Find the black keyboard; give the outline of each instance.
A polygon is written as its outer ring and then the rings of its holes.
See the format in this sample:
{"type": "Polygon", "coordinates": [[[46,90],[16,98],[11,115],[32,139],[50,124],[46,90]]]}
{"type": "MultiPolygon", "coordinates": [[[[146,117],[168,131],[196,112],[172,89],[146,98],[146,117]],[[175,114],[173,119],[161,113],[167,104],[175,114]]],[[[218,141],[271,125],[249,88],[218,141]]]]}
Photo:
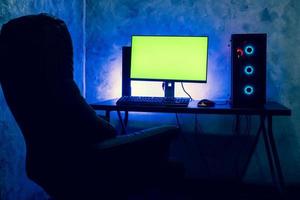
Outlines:
{"type": "Polygon", "coordinates": [[[119,98],[116,105],[121,106],[127,105],[128,106],[132,105],[137,106],[163,106],[168,107],[166,106],[173,107],[187,107],[190,101],[190,99],[189,98],[177,97],[155,97],[137,96],[124,96],[120,98],[119,98]]]}

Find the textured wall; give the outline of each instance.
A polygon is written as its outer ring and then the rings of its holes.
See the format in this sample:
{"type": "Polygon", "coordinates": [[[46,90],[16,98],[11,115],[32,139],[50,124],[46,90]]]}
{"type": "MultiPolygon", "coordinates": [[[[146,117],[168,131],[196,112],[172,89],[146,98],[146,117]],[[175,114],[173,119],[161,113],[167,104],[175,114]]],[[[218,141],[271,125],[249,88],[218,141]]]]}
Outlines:
{"type": "MultiPolygon", "coordinates": [[[[25,174],[25,159],[25,146],[23,138],[20,131],[15,122],[7,106],[3,96],[2,91],[0,91],[0,200],[44,199],[45,193],[34,184],[28,180],[25,174]]],[[[0,25],[13,18],[24,15],[45,12],[57,16],[66,22],[72,35],[74,48],[74,73],[76,81],[82,90],[82,82],[83,46],[82,11],[83,5],[82,1],[56,0],[0,0],[0,25]]]]}
{"type": "MultiPolygon", "coordinates": [[[[135,34],[157,34],[208,35],[210,39],[209,48],[209,67],[207,84],[187,84],[186,89],[197,99],[201,98],[228,99],[230,95],[230,50],[228,46],[231,33],[264,32],[268,33],[267,83],[268,87],[267,92],[268,99],[280,102],[291,108],[293,112],[291,118],[279,117],[275,119],[274,127],[284,174],[288,183],[300,183],[300,138],[297,131],[300,127],[300,105],[299,100],[300,74],[297,69],[300,59],[297,54],[300,50],[298,37],[300,24],[300,2],[296,0],[225,0],[221,1],[201,0],[86,0],[86,51],[86,77],[83,76],[82,65],[84,61],[82,52],[84,48],[82,26],[83,1],[53,0],[0,0],[0,25],[12,18],[27,14],[42,12],[49,12],[60,17],[66,21],[72,34],[75,51],[75,78],[81,89],[83,88],[82,81],[86,78],[87,98],[89,102],[119,96],[121,92],[121,46],[130,45],[130,35],[135,34]]],[[[25,145],[20,132],[4,100],[2,92],[0,92],[0,199],[42,199],[44,193],[26,178],[24,168],[25,145]]],[[[261,143],[252,161],[248,173],[248,179],[261,182],[269,181],[267,163],[263,162],[265,156],[261,143]]],[[[200,118],[211,127],[203,126],[203,129],[213,132],[223,131],[218,127],[225,127],[230,119],[222,120],[218,118],[205,116],[200,118]]],[[[153,93],[161,85],[147,86],[146,91],[153,93]]],[[[190,116],[184,115],[181,119],[186,123],[190,122],[190,116]]]]}
{"type": "MultiPolygon", "coordinates": [[[[300,182],[300,151],[300,138],[297,131],[300,127],[299,99],[300,75],[297,69],[300,63],[300,58],[296,55],[300,51],[298,34],[300,26],[299,22],[300,2],[296,0],[288,0],[284,1],[278,0],[225,0],[221,1],[205,0],[147,0],[143,1],[137,0],[87,0],[87,24],[86,28],[87,40],[86,46],[87,50],[86,75],[87,98],[90,102],[107,98],[118,97],[121,93],[121,46],[130,45],[130,35],[135,34],[154,34],[209,35],[209,43],[208,84],[186,84],[186,88],[194,98],[199,99],[203,97],[217,99],[228,99],[230,95],[230,50],[228,46],[231,33],[264,32],[268,34],[267,74],[267,100],[275,100],[291,108],[293,112],[292,118],[280,117],[275,119],[274,127],[284,174],[289,183],[300,182]]],[[[268,174],[268,169],[262,144],[259,144],[259,148],[251,163],[248,173],[248,179],[261,182],[270,181],[268,174]]],[[[146,85],[141,88],[149,94],[157,94],[157,90],[161,90],[160,84],[146,85]]],[[[222,118],[215,123],[214,127],[222,127],[222,118]]],[[[214,131],[223,131],[218,128],[214,131]]],[[[132,91],[136,94],[139,92],[132,91]]]]}
{"type": "MultiPolygon", "coordinates": [[[[114,1],[95,1],[89,0],[87,4],[87,63],[86,68],[87,80],[86,84],[87,88],[87,99],[91,101],[119,96],[121,89],[121,46],[130,45],[131,35],[147,34],[184,35],[209,35],[210,39],[209,44],[209,61],[208,84],[202,85],[187,84],[187,88],[192,87],[191,94],[195,97],[206,95],[216,98],[229,98],[229,72],[228,74],[230,61],[228,56],[229,52],[228,44],[229,42],[231,22],[230,20],[231,16],[227,14],[217,16],[215,12],[221,12],[223,8],[219,3],[200,1],[175,1],[163,0],[141,1],[136,0],[114,1]],[[222,80],[217,83],[216,79],[222,80]],[[218,74],[213,72],[218,70],[218,74]],[[215,90],[212,92],[207,92],[211,90],[215,90]]],[[[155,91],[152,87],[143,89],[155,91]]],[[[229,6],[225,12],[228,12],[229,6]]],[[[157,88],[161,88],[159,84],[157,88]]]]}

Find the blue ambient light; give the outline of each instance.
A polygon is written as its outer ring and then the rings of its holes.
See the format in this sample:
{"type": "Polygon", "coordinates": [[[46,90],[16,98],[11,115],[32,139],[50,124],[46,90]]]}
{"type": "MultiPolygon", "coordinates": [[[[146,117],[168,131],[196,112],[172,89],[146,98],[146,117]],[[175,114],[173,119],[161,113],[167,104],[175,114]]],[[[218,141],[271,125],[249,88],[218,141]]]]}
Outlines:
{"type": "Polygon", "coordinates": [[[254,53],[254,47],[251,45],[247,45],[244,49],[244,51],[246,54],[247,55],[253,55],[254,53]]]}
{"type": "Polygon", "coordinates": [[[249,96],[250,94],[251,96],[254,92],[254,90],[253,86],[247,85],[244,87],[244,93],[249,96]]]}
{"type": "Polygon", "coordinates": [[[254,67],[250,65],[246,65],[248,66],[245,66],[244,70],[245,74],[249,76],[253,74],[254,72],[254,67]]]}

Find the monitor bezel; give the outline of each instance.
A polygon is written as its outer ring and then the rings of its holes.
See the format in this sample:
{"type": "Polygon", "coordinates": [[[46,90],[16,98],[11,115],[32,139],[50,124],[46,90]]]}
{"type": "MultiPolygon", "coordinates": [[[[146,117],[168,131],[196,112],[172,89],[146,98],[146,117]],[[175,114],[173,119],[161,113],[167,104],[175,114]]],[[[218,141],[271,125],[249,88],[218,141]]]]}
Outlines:
{"type": "Polygon", "coordinates": [[[207,77],[208,69],[208,63],[209,39],[208,35],[132,35],[131,38],[131,44],[130,49],[131,47],[130,54],[130,62],[132,59],[132,38],[136,36],[143,36],[156,37],[154,36],[161,37],[203,37],[207,38],[207,47],[206,64],[206,75],[205,73],[206,79],[204,80],[193,80],[175,79],[164,79],[146,78],[132,78],[131,75],[131,61],[130,64],[130,72],[129,74],[130,80],[143,81],[155,81],[159,82],[166,81],[180,82],[197,83],[207,83],[208,75],[207,77]]]}

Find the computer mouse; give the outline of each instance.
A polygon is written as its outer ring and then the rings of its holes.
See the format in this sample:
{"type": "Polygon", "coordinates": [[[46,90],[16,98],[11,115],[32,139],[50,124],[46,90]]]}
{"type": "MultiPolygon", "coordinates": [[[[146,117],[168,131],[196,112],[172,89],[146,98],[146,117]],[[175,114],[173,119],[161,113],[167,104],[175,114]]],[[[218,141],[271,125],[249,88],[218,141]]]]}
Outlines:
{"type": "Polygon", "coordinates": [[[215,102],[211,100],[205,99],[203,99],[198,102],[198,107],[213,107],[215,104],[215,102]]]}

